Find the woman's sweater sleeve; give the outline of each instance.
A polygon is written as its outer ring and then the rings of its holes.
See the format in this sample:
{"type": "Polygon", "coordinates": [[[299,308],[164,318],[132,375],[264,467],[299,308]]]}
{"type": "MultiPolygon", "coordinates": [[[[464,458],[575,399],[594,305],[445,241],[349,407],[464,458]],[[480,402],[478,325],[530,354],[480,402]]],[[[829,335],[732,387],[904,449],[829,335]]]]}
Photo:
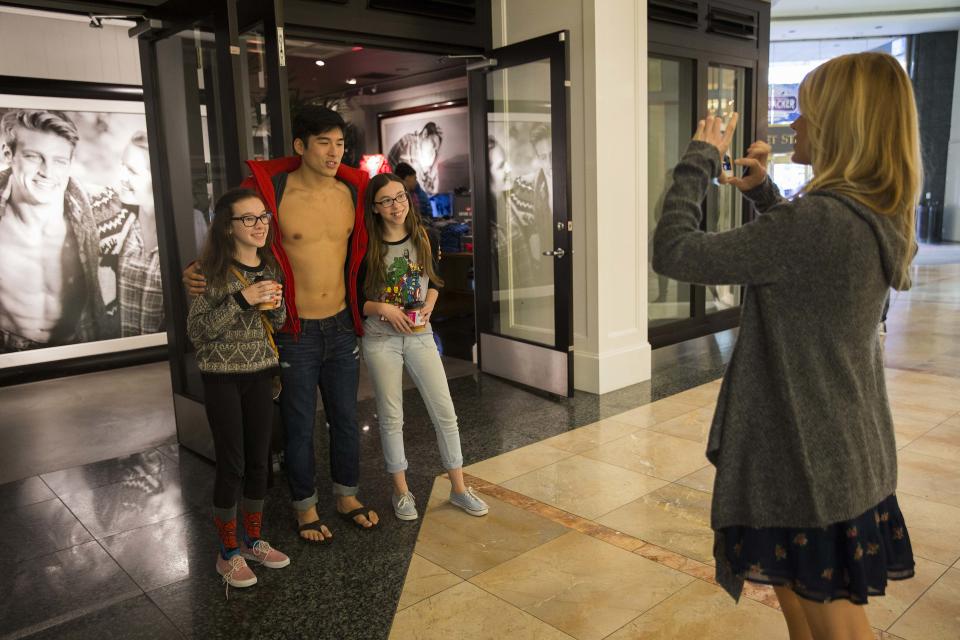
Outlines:
{"type": "Polygon", "coordinates": [[[209,291],[195,298],[190,308],[187,323],[188,336],[194,344],[216,341],[235,321],[241,313],[257,312],[252,306],[249,310],[242,309],[235,297],[221,290],[215,291],[209,291]]]}
{"type": "Polygon", "coordinates": [[[793,267],[797,249],[802,246],[802,234],[793,211],[793,204],[784,200],[775,205],[769,192],[764,192],[764,204],[770,205],[767,213],[748,223],[729,231],[713,233],[700,230],[701,208],[710,180],[719,174],[720,159],[717,148],[707,143],[693,141],[674,172],[674,181],[665,198],[662,215],[654,235],[652,267],[657,273],[685,282],[704,284],[769,284],[784,279],[793,267]]]}

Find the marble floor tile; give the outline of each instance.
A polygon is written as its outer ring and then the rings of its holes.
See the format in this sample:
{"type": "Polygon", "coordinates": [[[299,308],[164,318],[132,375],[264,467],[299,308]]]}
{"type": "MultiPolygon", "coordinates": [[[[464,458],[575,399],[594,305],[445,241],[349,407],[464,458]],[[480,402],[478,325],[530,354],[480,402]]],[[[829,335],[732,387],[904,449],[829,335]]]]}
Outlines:
{"type": "Polygon", "coordinates": [[[665,485],[665,481],[582,456],[573,456],[511,480],[502,485],[507,488],[585,518],[594,519],[665,485]]]}
{"type": "Polygon", "coordinates": [[[29,505],[0,511],[0,531],[2,531],[5,549],[2,562],[20,562],[72,547],[93,540],[92,536],[65,506],[59,499],[54,499],[29,505]]]}
{"type": "Polygon", "coordinates": [[[185,579],[198,572],[209,573],[214,565],[217,543],[216,531],[211,518],[205,514],[189,513],[103,538],[101,542],[108,552],[136,583],[146,592],[185,579]]]}
{"type": "Polygon", "coordinates": [[[955,416],[912,441],[904,450],[941,458],[955,462],[960,462],[960,416],[955,416]]]}
{"type": "Polygon", "coordinates": [[[570,635],[581,640],[598,640],[605,637],[650,607],[668,597],[690,582],[693,578],[577,532],[571,532],[472,579],[473,583],[570,635]]]}
{"type": "Polygon", "coordinates": [[[464,472],[494,483],[500,483],[571,456],[571,452],[559,449],[543,442],[538,442],[509,452],[464,468],[464,472]]]}
{"type": "Polygon", "coordinates": [[[398,611],[421,601],[462,582],[462,579],[419,555],[415,553],[412,558],[407,573],[403,589],[397,607],[398,611]]]}
{"type": "Polygon", "coordinates": [[[30,640],[88,640],[95,637],[104,640],[118,639],[127,640],[180,640],[184,637],[145,594],[119,602],[116,604],[47,629],[37,634],[30,636],[30,640]]]}
{"type": "Polygon", "coordinates": [[[641,427],[611,418],[578,428],[542,441],[542,443],[551,447],[572,453],[580,453],[639,430],[641,427]]]}
{"type": "Polygon", "coordinates": [[[716,407],[711,404],[696,410],[650,426],[649,430],[693,441],[705,445],[716,407]]]}
{"type": "Polygon", "coordinates": [[[41,475],[45,483],[59,495],[92,489],[107,485],[161,473],[165,469],[175,467],[174,463],[155,449],[144,452],[48,473],[41,475]]]}
{"type": "Polygon", "coordinates": [[[701,385],[673,395],[668,398],[685,403],[694,405],[711,407],[715,405],[720,391],[722,380],[718,379],[709,383],[701,385]]]}
{"type": "Polygon", "coordinates": [[[669,550],[705,563],[713,561],[713,533],[710,527],[710,513],[711,495],[706,493],[671,483],[597,519],[599,523],[669,550]]]}
{"type": "Polygon", "coordinates": [[[0,510],[4,510],[32,504],[52,499],[55,495],[38,475],[0,485],[0,510]]]}
{"type": "Polygon", "coordinates": [[[898,493],[906,493],[960,508],[960,466],[951,461],[923,454],[903,450],[898,453],[898,493]]]}
{"type": "Polygon", "coordinates": [[[61,498],[92,534],[97,537],[103,537],[130,530],[181,515],[206,504],[209,499],[209,493],[192,493],[183,489],[179,474],[168,469],[156,475],[132,478],[125,481],[88,490],[65,494],[61,498]]]}
{"type": "Polygon", "coordinates": [[[960,569],[950,569],[890,628],[890,632],[906,640],[956,640],[960,626],[960,569]]]}
{"type": "Polygon", "coordinates": [[[916,602],[918,598],[948,570],[947,566],[917,557],[915,561],[915,576],[910,579],[899,581],[889,581],[887,586],[886,595],[881,597],[869,598],[866,607],[866,613],[872,626],[881,629],[888,629],[906,611],[916,602]]]}
{"type": "Polygon", "coordinates": [[[613,420],[643,428],[647,428],[653,425],[699,409],[703,405],[698,403],[684,402],[671,395],[671,397],[613,416],[613,420]]]}
{"type": "Polygon", "coordinates": [[[960,559],[960,508],[904,493],[898,493],[897,498],[907,526],[914,555],[943,564],[950,565],[960,559]]]}
{"type": "Polygon", "coordinates": [[[695,472],[677,480],[675,483],[703,492],[712,493],[716,474],[716,468],[711,464],[709,464],[695,472]]]}
{"type": "Polygon", "coordinates": [[[488,640],[521,639],[528,640],[571,640],[569,636],[525,612],[467,582],[457,585],[398,612],[394,619],[389,636],[390,640],[450,640],[454,638],[477,640],[488,640]]]}
{"type": "Polygon", "coordinates": [[[461,510],[446,503],[431,507],[421,526],[414,552],[465,580],[565,533],[567,528],[532,513],[485,495],[485,500],[490,508],[488,515],[481,518],[470,517],[461,510]]]}
{"type": "Polygon", "coordinates": [[[142,595],[141,591],[101,547],[97,542],[91,541],[59,552],[4,567],[5,577],[0,582],[0,628],[7,634],[28,635],[109,606],[126,599],[142,595]]]}
{"type": "Polygon", "coordinates": [[[738,640],[788,640],[789,636],[784,618],[779,611],[743,597],[738,605],[720,587],[696,580],[609,636],[607,640],[727,640],[734,637],[738,640]]]}
{"type": "Polygon", "coordinates": [[[633,433],[582,453],[580,455],[668,481],[674,481],[692,473],[709,463],[705,456],[703,445],[689,440],[651,431],[645,430],[633,433]]]}

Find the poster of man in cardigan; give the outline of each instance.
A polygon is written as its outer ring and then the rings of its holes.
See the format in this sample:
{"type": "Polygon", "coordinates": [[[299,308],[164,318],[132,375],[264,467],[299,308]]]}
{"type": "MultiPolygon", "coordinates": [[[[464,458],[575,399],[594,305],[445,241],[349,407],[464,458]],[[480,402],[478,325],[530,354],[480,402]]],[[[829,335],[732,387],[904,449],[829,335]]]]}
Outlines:
{"type": "Polygon", "coordinates": [[[19,365],[27,361],[10,355],[73,346],[49,359],[38,353],[30,357],[32,362],[147,346],[119,339],[161,332],[164,324],[149,155],[142,103],[136,102],[0,95],[0,368],[15,359],[19,365]]]}

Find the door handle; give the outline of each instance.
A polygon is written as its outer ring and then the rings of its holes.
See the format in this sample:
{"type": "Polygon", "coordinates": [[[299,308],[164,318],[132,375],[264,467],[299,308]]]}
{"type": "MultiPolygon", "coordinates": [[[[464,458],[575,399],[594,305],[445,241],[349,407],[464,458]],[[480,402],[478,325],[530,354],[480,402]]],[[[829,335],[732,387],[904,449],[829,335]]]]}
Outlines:
{"type": "Polygon", "coordinates": [[[542,256],[552,256],[557,258],[561,258],[565,255],[565,251],[561,248],[551,251],[544,251],[542,256]]]}

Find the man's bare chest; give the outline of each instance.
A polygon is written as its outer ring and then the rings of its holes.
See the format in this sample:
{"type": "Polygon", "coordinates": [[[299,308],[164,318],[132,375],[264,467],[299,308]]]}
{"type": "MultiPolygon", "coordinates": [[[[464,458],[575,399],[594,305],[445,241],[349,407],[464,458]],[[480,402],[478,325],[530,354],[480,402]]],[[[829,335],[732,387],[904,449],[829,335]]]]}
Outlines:
{"type": "Polygon", "coordinates": [[[299,246],[317,243],[330,244],[346,244],[353,230],[355,217],[352,199],[346,194],[334,193],[320,197],[302,191],[286,194],[280,204],[279,225],[284,246],[299,246]]]}

